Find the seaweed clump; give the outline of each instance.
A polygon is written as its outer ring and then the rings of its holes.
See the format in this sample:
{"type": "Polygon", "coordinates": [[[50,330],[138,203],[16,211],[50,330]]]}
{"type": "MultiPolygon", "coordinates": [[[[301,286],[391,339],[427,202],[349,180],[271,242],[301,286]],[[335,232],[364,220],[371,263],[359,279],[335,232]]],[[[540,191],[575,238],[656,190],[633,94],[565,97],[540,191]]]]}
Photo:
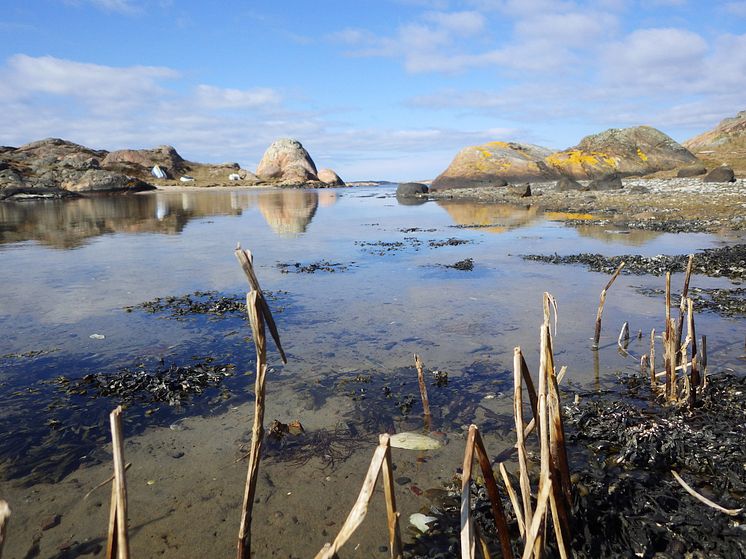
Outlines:
{"type": "MultiPolygon", "coordinates": [[[[665,556],[746,557],[746,541],[744,537],[743,514],[737,519],[704,505],[686,493],[673,477],[671,471],[676,471],[700,493],[726,507],[738,506],[746,493],[746,409],[743,404],[746,380],[729,374],[712,377],[696,408],[646,406],[638,402],[595,396],[586,402],[569,408],[566,424],[571,427],[567,441],[577,443],[576,453],[583,447],[590,466],[575,476],[576,486],[573,519],[575,530],[572,545],[576,557],[612,557],[634,555],[642,557],[665,556]]],[[[639,388],[638,378],[627,379],[628,396],[633,396],[639,388]]]]}
{"type": "Polygon", "coordinates": [[[161,365],[154,370],[147,370],[143,367],[132,370],[125,368],[113,374],[104,373],[88,374],[77,380],[59,379],[68,394],[89,395],[95,397],[115,397],[124,402],[140,401],[151,402],[165,402],[172,406],[179,405],[187,401],[192,395],[201,394],[208,388],[218,386],[224,379],[232,374],[233,365],[213,365],[206,363],[198,363],[194,365],[161,365]]]}

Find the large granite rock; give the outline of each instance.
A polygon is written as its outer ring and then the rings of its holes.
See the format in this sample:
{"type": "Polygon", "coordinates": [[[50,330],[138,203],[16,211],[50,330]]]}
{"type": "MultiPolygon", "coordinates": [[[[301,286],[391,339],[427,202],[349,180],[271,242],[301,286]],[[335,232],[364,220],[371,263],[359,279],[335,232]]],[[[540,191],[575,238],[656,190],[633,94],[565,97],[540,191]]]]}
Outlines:
{"type": "Polygon", "coordinates": [[[318,180],[330,186],[345,186],[344,181],[339,177],[335,171],[331,169],[326,168],[318,171],[318,180]]]}
{"type": "Polygon", "coordinates": [[[186,171],[186,162],[171,145],[163,145],[155,148],[135,150],[127,149],[114,151],[107,154],[101,163],[101,167],[105,169],[132,175],[144,178],[149,177],[154,166],[158,166],[164,170],[169,177],[175,177],[186,171]]]}
{"type": "Polygon", "coordinates": [[[723,165],[711,170],[702,180],[709,183],[722,183],[735,182],[736,178],[733,169],[727,166],[723,165]]]}
{"type": "Polygon", "coordinates": [[[508,182],[535,181],[545,181],[557,178],[559,174],[544,163],[544,158],[551,154],[551,150],[535,145],[496,141],[478,146],[470,146],[462,149],[456,156],[447,169],[434,180],[431,187],[432,191],[455,188],[494,186],[506,186],[508,182]]]}
{"type": "Polygon", "coordinates": [[[586,191],[590,189],[584,186],[575,180],[566,176],[559,179],[556,184],[556,190],[560,192],[577,191],[586,191]]]}
{"type": "Polygon", "coordinates": [[[593,179],[615,174],[623,176],[640,176],[660,171],[672,170],[685,165],[695,164],[699,161],[692,153],[665,134],[647,125],[622,129],[611,129],[583,138],[577,146],[552,154],[545,158],[546,165],[563,175],[578,179],[593,179]]]}
{"type": "Polygon", "coordinates": [[[277,140],[271,144],[264,154],[257,168],[256,174],[261,180],[289,184],[302,184],[312,181],[318,181],[317,170],[315,165],[309,154],[297,140],[284,138],[277,140]]]}
{"type": "Polygon", "coordinates": [[[0,199],[16,198],[31,198],[68,197],[78,192],[143,190],[153,187],[143,182],[120,173],[101,170],[101,163],[107,156],[107,151],[96,150],[54,137],[26,144],[18,148],[3,148],[0,152],[0,161],[4,168],[0,173],[0,199]]]}
{"type": "Polygon", "coordinates": [[[714,128],[686,141],[682,144],[710,166],[717,166],[723,163],[727,164],[738,173],[746,173],[746,111],[741,111],[734,117],[724,119],[714,128]]]}

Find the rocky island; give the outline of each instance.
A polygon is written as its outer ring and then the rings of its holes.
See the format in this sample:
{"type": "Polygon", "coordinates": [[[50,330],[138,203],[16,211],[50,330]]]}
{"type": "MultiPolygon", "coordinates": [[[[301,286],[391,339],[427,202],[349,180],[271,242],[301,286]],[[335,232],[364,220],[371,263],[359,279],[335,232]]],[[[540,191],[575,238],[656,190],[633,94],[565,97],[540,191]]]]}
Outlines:
{"type": "Polygon", "coordinates": [[[97,150],[58,138],[49,138],[17,147],[0,147],[0,200],[38,198],[64,198],[96,193],[128,193],[149,190],[165,186],[282,186],[315,187],[344,186],[344,181],[331,169],[317,170],[312,158],[298,141],[290,139],[278,139],[268,148],[255,173],[242,169],[238,163],[211,164],[191,162],[182,158],[173,146],[164,145],[149,149],[97,150]]]}

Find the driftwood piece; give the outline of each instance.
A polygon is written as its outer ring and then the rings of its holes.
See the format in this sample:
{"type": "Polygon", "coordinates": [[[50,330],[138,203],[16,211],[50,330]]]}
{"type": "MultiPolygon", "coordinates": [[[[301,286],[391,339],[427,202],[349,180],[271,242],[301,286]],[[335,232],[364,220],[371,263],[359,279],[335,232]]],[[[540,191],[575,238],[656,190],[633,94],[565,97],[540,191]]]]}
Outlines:
{"type": "Polygon", "coordinates": [[[625,262],[621,262],[609,281],[600,294],[600,301],[597,313],[595,328],[594,339],[592,349],[598,349],[601,331],[602,316],[607,294],[608,291],[619,275],[625,264],[625,262]]]}
{"type": "Polygon", "coordinates": [[[121,559],[129,559],[129,548],[127,528],[127,493],[123,453],[123,439],[121,422],[122,406],[118,407],[110,413],[110,424],[112,436],[112,444],[114,468],[114,482],[112,488],[112,497],[115,501],[116,505],[112,507],[114,514],[110,516],[110,529],[115,528],[114,534],[109,533],[109,539],[112,543],[111,547],[112,553],[116,550],[116,558],[121,559]]]}
{"type": "Polygon", "coordinates": [[[280,354],[282,362],[286,364],[287,360],[273,316],[261,289],[253,268],[253,258],[250,251],[246,250],[242,250],[239,243],[235,250],[235,255],[241,266],[249,282],[252,291],[259,292],[258,301],[260,312],[270,331],[271,335],[280,354]]]}
{"type": "Polygon", "coordinates": [[[677,472],[673,470],[670,471],[678,483],[691,495],[703,503],[712,508],[730,516],[739,516],[744,510],[743,508],[735,509],[728,509],[721,506],[707,498],[697,492],[683,480],[677,472]]]}
{"type": "Polygon", "coordinates": [[[257,481],[259,464],[264,434],[265,383],[267,367],[266,362],[266,343],[264,321],[261,313],[260,292],[252,289],[247,295],[247,311],[250,321],[257,355],[255,387],[255,403],[252,433],[252,437],[246,484],[244,490],[242,509],[237,546],[237,559],[249,559],[251,555],[251,533],[252,511],[257,481]]]}
{"type": "Polygon", "coordinates": [[[414,355],[415,366],[417,370],[419,388],[423,405],[424,415],[429,416],[431,415],[428,396],[425,381],[423,368],[423,364],[418,354],[414,355]]]}
{"type": "Polygon", "coordinates": [[[700,377],[696,336],[695,324],[693,312],[693,303],[690,297],[687,301],[688,308],[687,310],[688,324],[688,336],[691,342],[691,355],[690,359],[691,363],[690,376],[690,399],[689,404],[691,408],[694,408],[696,401],[697,391],[701,384],[701,379],[700,377]]]}

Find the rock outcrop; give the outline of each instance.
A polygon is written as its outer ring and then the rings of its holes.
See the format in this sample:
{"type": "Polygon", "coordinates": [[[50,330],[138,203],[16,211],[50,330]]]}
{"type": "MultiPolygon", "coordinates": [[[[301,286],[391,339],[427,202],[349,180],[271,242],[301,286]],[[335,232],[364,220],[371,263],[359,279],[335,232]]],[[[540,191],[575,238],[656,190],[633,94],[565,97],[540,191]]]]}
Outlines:
{"type": "Polygon", "coordinates": [[[127,175],[101,169],[102,162],[108,155],[107,151],[91,149],[71,142],[56,138],[50,138],[26,144],[18,148],[3,148],[0,152],[0,162],[3,168],[0,172],[0,199],[37,197],[41,198],[66,197],[78,192],[109,191],[126,191],[152,189],[151,185],[127,175]]]}
{"type": "Polygon", "coordinates": [[[680,168],[677,172],[677,178],[685,178],[694,177],[706,174],[707,170],[705,166],[701,163],[696,163],[694,164],[685,166],[680,168]]]}
{"type": "Polygon", "coordinates": [[[323,183],[329,186],[345,186],[344,181],[339,177],[335,171],[331,169],[326,168],[318,171],[318,179],[323,183]]]}
{"type": "Polygon", "coordinates": [[[665,171],[699,162],[694,155],[667,135],[647,125],[623,129],[611,129],[583,138],[577,146],[552,154],[545,159],[546,165],[554,169],[558,173],[578,180],[600,178],[613,174],[624,176],[641,176],[660,171],[665,171]]]}
{"type": "Polygon", "coordinates": [[[666,171],[700,163],[692,153],[665,134],[649,126],[640,126],[626,129],[612,129],[583,138],[577,146],[557,152],[531,145],[501,142],[493,142],[479,146],[472,146],[462,149],[443,173],[433,181],[433,190],[462,187],[503,186],[510,182],[534,181],[538,182],[556,180],[563,177],[579,180],[600,179],[611,175],[628,176],[640,176],[661,171],[666,171]]]}
{"type": "Polygon", "coordinates": [[[734,117],[724,119],[714,128],[686,141],[683,145],[706,163],[710,167],[715,167],[724,163],[730,166],[738,173],[746,173],[746,111],[741,111],[734,117]]]}
{"type": "Polygon", "coordinates": [[[291,185],[301,185],[311,181],[318,181],[317,170],[315,165],[309,154],[297,140],[284,138],[277,140],[271,144],[264,154],[257,168],[256,175],[262,180],[291,185]]]}
{"type": "Polygon", "coordinates": [[[157,166],[166,172],[169,178],[176,177],[186,171],[186,163],[173,146],[163,145],[155,148],[134,150],[129,149],[113,151],[107,154],[101,163],[101,167],[108,170],[129,174],[143,178],[150,176],[153,167],[157,166]]]}
{"type": "Polygon", "coordinates": [[[552,153],[549,149],[534,145],[495,141],[478,146],[470,146],[462,149],[456,156],[447,169],[434,180],[431,187],[434,191],[452,188],[458,188],[492,186],[505,186],[510,181],[545,181],[557,178],[558,173],[545,165],[544,159],[552,153]]]}

